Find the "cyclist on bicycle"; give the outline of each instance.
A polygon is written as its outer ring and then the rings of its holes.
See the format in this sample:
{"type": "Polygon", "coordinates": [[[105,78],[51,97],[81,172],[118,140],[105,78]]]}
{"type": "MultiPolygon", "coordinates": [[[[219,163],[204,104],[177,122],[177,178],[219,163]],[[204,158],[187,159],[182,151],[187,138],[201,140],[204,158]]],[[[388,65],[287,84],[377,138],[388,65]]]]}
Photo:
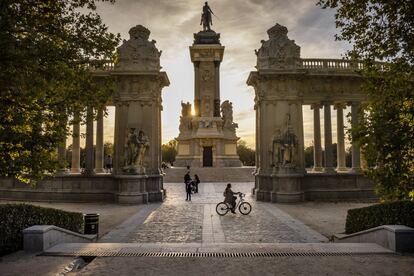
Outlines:
{"type": "Polygon", "coordinates": [[[235,213],[236,201],[237,197],[233,195],[238,194],[240,194],[240,192],[233,192],[231,189],[231,183],[228,183],[226,188],[223,194],[225,198],[224,202],[227,203],[231,204],[232,207],[231,210],[232,213],[235,213]]]}

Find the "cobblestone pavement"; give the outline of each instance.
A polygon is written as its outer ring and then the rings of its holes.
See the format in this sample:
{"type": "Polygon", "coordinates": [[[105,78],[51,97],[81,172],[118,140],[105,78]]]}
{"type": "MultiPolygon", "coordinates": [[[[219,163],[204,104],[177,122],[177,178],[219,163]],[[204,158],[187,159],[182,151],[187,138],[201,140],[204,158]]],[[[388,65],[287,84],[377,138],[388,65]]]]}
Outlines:
{"type": "MultiPolygon", "coordinates": [[[[200,242],[207,243],[270,243],[321,242],[326,241],[326,238],[285,213],[272,204],[268,203],[256,202],[251,195],[251,189],[254,183],[233,183],[233,191],[240,191],[246,194],[246,199],[252,206],[252,212],[248,215],[242,215],[238,211],[234,214],[230,213],[221,217],[215,211],[216,204],[223,201],[223,192],[227,183],[201,183],[199,189],[199,194],[192,194],[192,201],[185,201],[184,183],[166,183],[167,199],[159,206],[152,207],[145,220],[128,220],[126,228],[128,233],[121,235],[118,230],[115,236],[119,237],[117,242],[137,242],[154,243],[158,242],[177,243],[183,242],[188,243],[200,242]],[[119,236],[124,236],[120,241],[119,236]]],[[[105,236],[101,242],[115,242],[105,236]]]]}

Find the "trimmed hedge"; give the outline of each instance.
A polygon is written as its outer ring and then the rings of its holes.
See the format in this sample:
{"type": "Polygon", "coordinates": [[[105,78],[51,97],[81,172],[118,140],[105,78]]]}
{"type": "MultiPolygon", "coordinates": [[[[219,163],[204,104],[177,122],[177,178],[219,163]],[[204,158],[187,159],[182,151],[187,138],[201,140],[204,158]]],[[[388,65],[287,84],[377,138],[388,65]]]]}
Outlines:
{"type": "Polygon", "coordinates": [[[83,229],[84,221],[82,213],[68,212],[51,208],[47,208],[26,204],[0,204],[0,256],[8,254],[23,248],[23,237],[22,230],[34,225],[53,225],[70,230],[75,232],[82,233],[83,229]]]}
{"type": "Polygon", "coordinates": [[[404,225],[414,228],[414,201],[397,201],[395,202],[383,203],[361,208],[353,209],[348,210],[345,229],[347,234],[349,234],[361,231],[383,225],[404,225]]]}

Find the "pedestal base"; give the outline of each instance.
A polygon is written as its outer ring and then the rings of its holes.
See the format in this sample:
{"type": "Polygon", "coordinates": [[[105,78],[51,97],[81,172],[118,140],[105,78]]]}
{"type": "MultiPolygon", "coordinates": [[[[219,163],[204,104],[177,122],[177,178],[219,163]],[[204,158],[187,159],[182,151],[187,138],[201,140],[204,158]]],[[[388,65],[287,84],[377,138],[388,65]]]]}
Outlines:
{"type": "Polygon", "coordinates": [[[256,175],[256,180],[257,188],[255,192],[257,201],[265,201],[287,203],[301,202],[304,201],[304,193],[302,187],[302,182],[304,175],[299,173],[287,173],[289,171],[279,170],[279,174],[262,174],[256,175]]]}
{"type": "Polygon", "coordinates": [[[138,193],[128,192],[124,192],[122,193],[118,193],[117,195],[117,199],[119,204],[144,204],[148,203],[148,193],[138,193]]]}
{"type": "Polygon", "coordinates": [[[277,192],[272,192],[271,195],[271,202],[286,203],[295,203],[304,201],[304,192],[289,193],[277,192]]]}

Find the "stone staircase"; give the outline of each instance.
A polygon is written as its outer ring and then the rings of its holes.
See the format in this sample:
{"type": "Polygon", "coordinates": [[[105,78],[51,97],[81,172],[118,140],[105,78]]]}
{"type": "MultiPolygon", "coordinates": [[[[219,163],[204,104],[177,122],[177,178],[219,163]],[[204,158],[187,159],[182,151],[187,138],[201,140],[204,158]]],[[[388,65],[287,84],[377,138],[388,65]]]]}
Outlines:
{"type": "MultiPolygon", "coordinates": [[[[196,173],[199,177],[201,182],[254,182],[254,175],[252,174],[255,168],[256,167],[203,167],[199,168],[193,167],[190,170],[190,174],[193,179],[196,173]]],[[[183,167],[172,167],[164,170],[165,175],[164,178],[164,183],[180,183],[184,182],[184,176],[187,172],[187,168],[183,167]]]]}

